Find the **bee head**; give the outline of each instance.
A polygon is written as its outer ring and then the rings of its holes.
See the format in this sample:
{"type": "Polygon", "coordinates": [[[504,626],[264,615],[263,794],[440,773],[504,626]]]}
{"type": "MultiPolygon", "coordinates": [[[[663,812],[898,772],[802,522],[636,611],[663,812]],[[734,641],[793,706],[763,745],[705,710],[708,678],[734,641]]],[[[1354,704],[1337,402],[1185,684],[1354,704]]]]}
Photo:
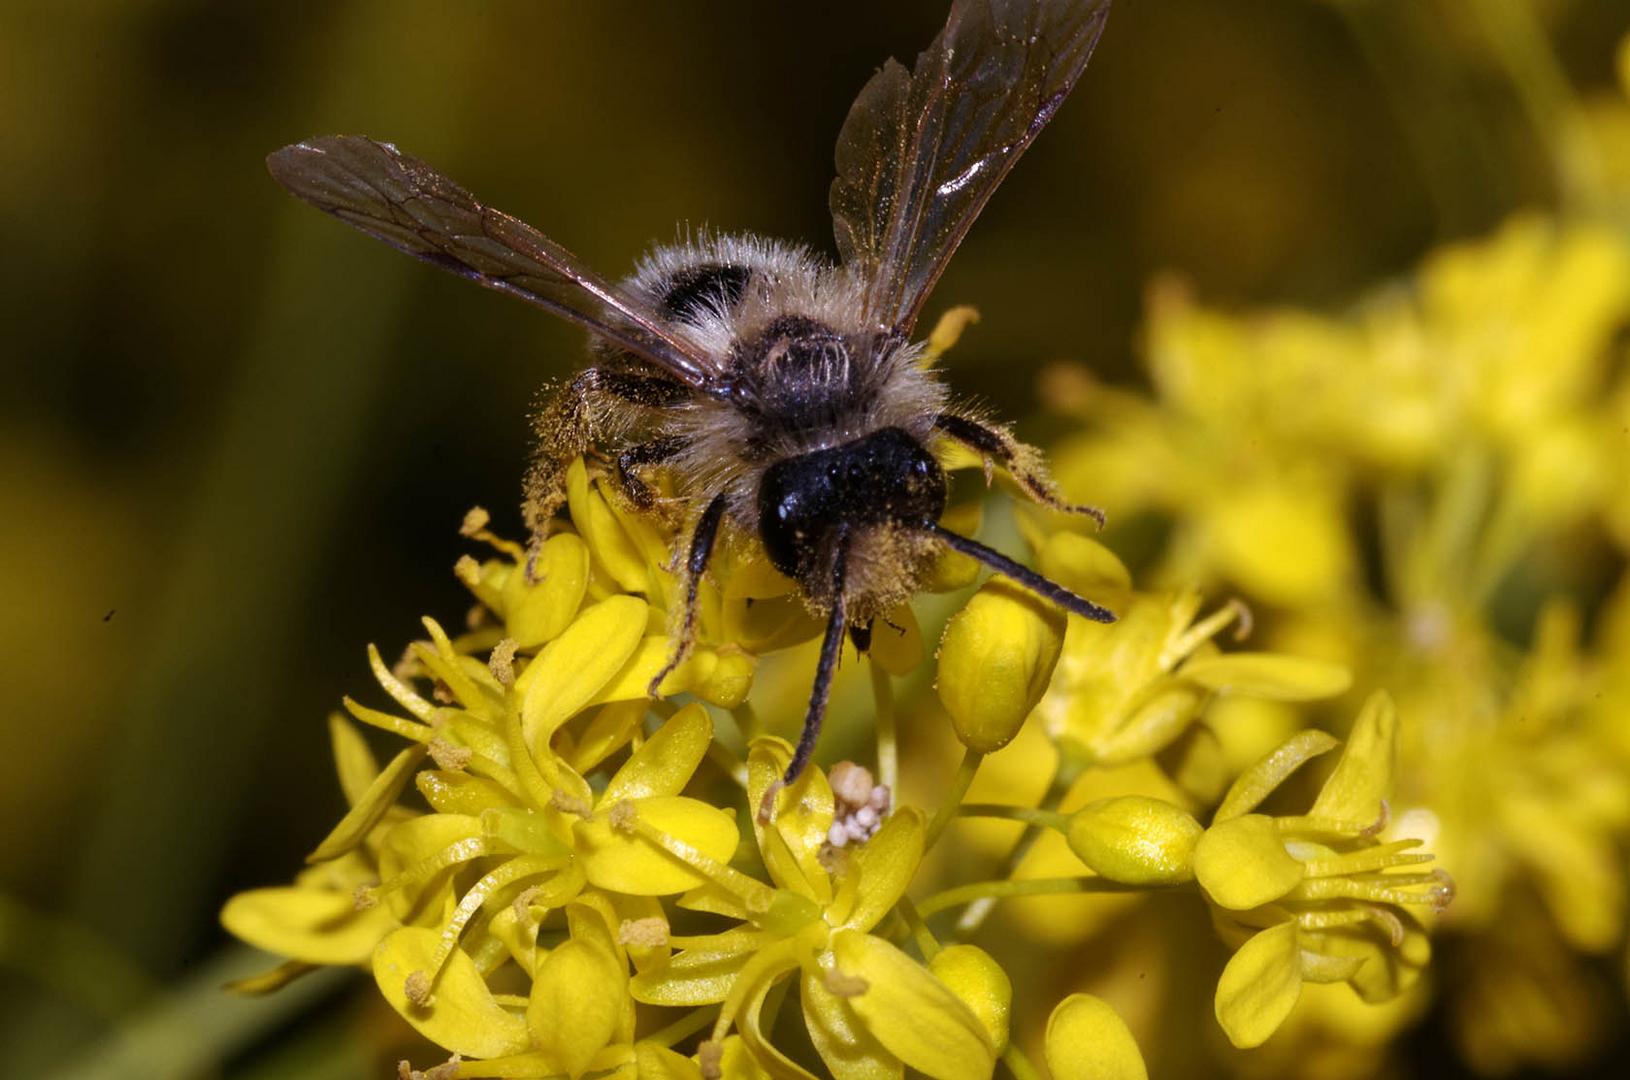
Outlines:
{"type": "MultiPolygon", "coordinates": [[[[852,536],[857,571],[869,564],[892,566],[886,580],[868,584],[866,573],[855,575],[852,590],[863,608],[886,606],[881,599],[867,604],[867,594],[909,593],[920,558],[866,558],[866,551],[881,544],[895,557],[905,553],[893,550],[907,537],[921,537],[923,525],[938,521],[947,503],[946,481],[940,465],[920,442],[903,429],[888,426],[852,442],[784,459],[766,469],[758,490],[759,534],[772,565],[798,582],[815,603],[829,603],[831,587],[825,576],[839,535],[852,536]]],[[[910,546],[927,550],[932,546],[918,541],[910,546]]]]}

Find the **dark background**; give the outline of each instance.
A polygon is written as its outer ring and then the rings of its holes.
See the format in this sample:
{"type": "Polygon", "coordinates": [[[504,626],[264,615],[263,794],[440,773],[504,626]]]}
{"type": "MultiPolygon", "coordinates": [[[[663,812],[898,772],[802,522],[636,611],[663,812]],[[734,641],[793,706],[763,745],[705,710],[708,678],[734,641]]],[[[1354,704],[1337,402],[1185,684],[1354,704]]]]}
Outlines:
{"type": "MultiPolygon", "coordinates": [[[[686,223],[800,239],[828,252],[831,145],[852,97],[885,55],[914,56],[942,23],[943,4],[577,4],[484,0],[350,0],[344,3],[22,2],[0,8],[0,303],[5,335],[0,414],[0,650],[8,695],[0,760],[0,1042],[13,1075],[99,1060],[138,1005],[158,1000],[183,1018],[209,1014],[194,1060],[248,1075],[357,1075],[397,1022],[354,995],[313,1013],[298,999],[281,1006],[288,1028],[237,1005],[201,1009],[236,962],[213,915],[232,890],[286,879],[341,808],[321,719],[343,693],[367,690],[366,642],[393,656],[426,612],[451,616],[467,602],[450,573],[462,511],[482,503],[513,531],[528,412],[540,384],[579,364],[581,335],[521,305],[411,263],[285,197],[264,173],[266,152],[311,134],[352,131],[396,141],[615,275],[686,223]]],[[[1484,231],[1510,212],[1554,200],[1544,151],[1456,1],[1336,5],[1303,0],[1121,0],[1078,91],[985,212],[928,308],[975,302],[985,315],[949,362],[954,386],[1020,418],[1036,412],[1033,375],[1049,359],[1083,359],[1106,379],[1133,383],[1143,288],[1155,271],[1180,271],[1209,302],[1337,305],[1367,284],[1402,271],[1437,241],[1484,231]]],[[[1630,13],[1616,0],[1539,3],[1536,16],[1581,89],[1605,88],[1630,13]]]]}

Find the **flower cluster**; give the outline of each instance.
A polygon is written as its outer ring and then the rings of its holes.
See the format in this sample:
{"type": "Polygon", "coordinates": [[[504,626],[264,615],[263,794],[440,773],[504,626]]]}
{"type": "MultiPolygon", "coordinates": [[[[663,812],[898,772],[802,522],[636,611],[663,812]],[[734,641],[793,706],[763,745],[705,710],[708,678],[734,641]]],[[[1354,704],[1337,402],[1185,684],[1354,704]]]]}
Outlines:
{"type": "MultiPolygon", "coordinates": [[[[1630,325],[1630,234],[1614,213],[1516,217],[1491,236],[1434,251],[1408,279],[1369,292],[1339,314],[1286,310],[1234,314],[1198,306],[1178,283],[1162,281],[1150,293],[1147,363],[1154,396],[1104,389],[1070,368],[1053,372],[1057,399],[1087,424],[1054,455],[1064,488],[1100,497],[1115,520],[1160,519],[1170,527],[1154,577],[1243,595],[1269,643],[1334,661],[1354,672],[1357,690],[1389,689],[1402,717],[1393,818],[1454,869],[1463,897],[1443,921],[1452,973],[1439,984],[1462,1054],[1477,1070],[1494,1075],[1531,1063],[1560,1067],[1587,1054],[1606,1034],[1612,1016],[1589,957],[1624,949],[1629,880],[1622,853],[1630,838],[1630,750],[1624,737],[1625,610],[1630,599],[1623,552],[1630,549],[1630,373],[1623,344],[1630,325]]],[[[1372,1071],[1388,1037],[1425,1009],[1424,988],[1381,1029],[1329,1013],[1320,1040],[1349,1043],[1347,1058],[1321,1070],[1337,1076],[1372,1071]]],[[[1239,733],[1285,722],[1255,708],[1235,714],[1239,733]]],[[[1291,1052],[1282,1069],[1307,1076],[1309,1059],[1291,1052]]],[[[1341,713],[1324,714],[1331,731],[1347,727],[1341,713]]],[[[1623,98],[1599,117],[1630,115],[1623,98]]]]}
{"type": "MultiPolygon", "coordinates": [[[[990,911],[1029,902],[1131,901],[1176,889],[1207,898],[1221,939],[1240,948],[1217,982],[1216,1017],[1236,1044],[1260,1042],[1288,1016],[1302,981],[1345,980],[1376,1000],[1401,991],[1425,961],[1428,946],[1408,908],[1440,906],[1446,887],[1408,836],[1383,841],[1395,719],[1384,703],[1368,709],[1308,815],[1275,818],[1251,812],[1294,767],[1336,744],[1307,731],[1248,768],[1230,758],[1213,724],[1230,705],[1329,699],[1350,683],[1340,665],[1271,652],[1224,652],[1218,638],[1247,616],[1237,603],[1207,613],[1197,592],[1140,593],[1110,550],[1082,535],[1028,522],[1036,559],[1048,574],[1112,605],[1121,619],[1108,627],[1065,614],[1000,580],[966,596],[941,634],[933,694],[894,699],[893,678],[921,665],[920,632],[907,608],[867,660],[875,693],[876,764],[812,768],[755,814],[792,753],[753,707],[761,658],[806,644],[816,630],[791,586],[740,544],[705,585],[698,645],[651,700],[646,687],[667,656],[671,533],[658,517],[631,512],[589,464],[572,469],[570,511],[527,574],[526,555],[473,512],[463,531],[493,553],[456,567],[478,604],[460,635],[433,622],[394,667],[368,654],[389,709],[348,701],[329,726],[348,810],[290,886],[252,890],[230,899],[221,916],[230,932],[288,960],[240,989],[266,992],[317,965],[363,965],[402,1019],[454,1057],[423,1076],[587,1077],[938,1076],[1038,1075],[1029,1058],[1039,1050],[1055,1078],[1145,1075],[1134,1029],[1083,980],[1056,987],[1026,977],[1051,951],[1031,935],[976,936],[990,911]],[[896,720],[963,754],[948,783],[937,750],[899,761],[896,720]],[[380,767],[358,723],[408,743],[380,767]],[[1043,787],[1006,781],[1014,769],[1045,773],[1043,787]],[[990,858],[1003,868],[988,880],[967,871],[990,858]]],[[[967,585],[967,568],[948,565],[937,580],[967,585]]],[[[1072,920],[1053,917],[1051,933],[1076,933],[1072,920]]]]}

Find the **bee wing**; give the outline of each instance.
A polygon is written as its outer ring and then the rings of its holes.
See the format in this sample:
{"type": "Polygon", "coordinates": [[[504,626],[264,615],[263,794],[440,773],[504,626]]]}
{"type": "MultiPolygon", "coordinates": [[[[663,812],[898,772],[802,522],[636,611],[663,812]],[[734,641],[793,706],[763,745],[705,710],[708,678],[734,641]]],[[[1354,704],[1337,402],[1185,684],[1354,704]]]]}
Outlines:
{"type": "Polygon", "coordinates": [[[359,230],[413,256],[485,286],[518,297],[579,324],[639,356],[692,387],[707,388],[716,377],[707,355],[671,331],[650,308],[584,267],[574,255],[520,220],[483,205],[460,185],[392,145],[358,136],[325,136],[284,147],[267,158],[270,174],[293,195],[359,230]]]}
{"type": "Polygon", "coordinates": [[[872,78],[851,107],[835,148],[837,174],[828,196],[838,248],[846,265],[859,269],[867,283],[867,316],[879,328],[909,333],[929,292],[978,213],[1018,158],[1060,106],[1082,72],[1107,20],[1109,0],[955,0],[945,27],[910,70],[892,59],[872,78]]]}

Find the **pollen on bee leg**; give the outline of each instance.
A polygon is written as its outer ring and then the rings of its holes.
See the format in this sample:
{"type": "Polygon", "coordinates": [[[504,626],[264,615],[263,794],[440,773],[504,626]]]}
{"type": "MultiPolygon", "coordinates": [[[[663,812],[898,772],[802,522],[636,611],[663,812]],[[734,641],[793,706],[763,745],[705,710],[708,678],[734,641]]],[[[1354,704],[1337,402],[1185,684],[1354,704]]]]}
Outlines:
{"type": "Polygon", "coordinates": [[[877,832],[890,808],[893,796],[888,786],[876,783],[869,769],[852,762],[840,762],[830,770],[829,779],[834,795],[834,819],[828,835],[828,843],[837,848],[864,842],[877,832]]]}
{"type": "Polygon", "coordinates": [[[355,911],[365,911],[376,907],[380,901],[376,885],[358,885],[353,892],[353,906],[355,911]]]}

